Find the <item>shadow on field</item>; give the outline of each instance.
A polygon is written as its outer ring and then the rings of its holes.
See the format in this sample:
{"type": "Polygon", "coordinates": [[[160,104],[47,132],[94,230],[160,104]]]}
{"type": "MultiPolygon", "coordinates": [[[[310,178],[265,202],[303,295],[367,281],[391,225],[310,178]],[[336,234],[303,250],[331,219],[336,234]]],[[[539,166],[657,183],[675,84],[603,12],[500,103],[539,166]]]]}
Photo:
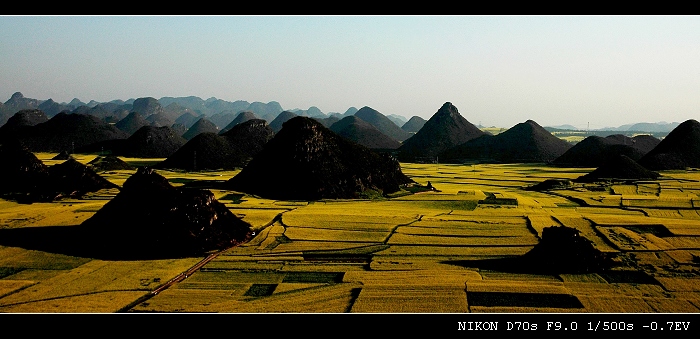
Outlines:
{"type": "Polygon", "coordinates": [[[547,274],[567,274],[594,273],[608,270],[614,266],[613,258],[595,248],[589,240],[581,236],[578,230],[564,226],[558,227],[547,227],[543,229],[541,240],[533,249],[521,256],[509,258],[488,259],[478,260],[446,261],[442,263],[459,266],[514,273],[547,274]]]}
{"type": "MultiPolygon", "coordinates": [[[[173,259],[189,257],[198,257],[201,255],[193,255],[174,244],[164,245],[157,241],[151,241],[144,239],[139,239],[139,235],[116,234],[118,232],[99,232],[80,225],[74,226],[56,226],[32,227],[9,229],[0,229],[0,246],[15,247],[71,256],[107,260],[125,261],[136,260],[173,259]]],[[[185,245],[183,248],[188,249],[185,245]]]]}

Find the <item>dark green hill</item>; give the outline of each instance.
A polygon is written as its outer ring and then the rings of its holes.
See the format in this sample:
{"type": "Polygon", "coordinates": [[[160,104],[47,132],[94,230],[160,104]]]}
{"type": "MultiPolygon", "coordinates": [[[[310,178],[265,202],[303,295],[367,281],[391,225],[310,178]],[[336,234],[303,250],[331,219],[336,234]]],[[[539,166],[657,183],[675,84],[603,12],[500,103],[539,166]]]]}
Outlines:
{"type": "Polygon", "coordinates": [[[646,154],[639,162],[643,166],[651,170],[668,170],[692,168],[700,168],[700,123],[692,119],[682,123],[675,128],[653,149],[646,154]]]}
{"type": "Polygon", "coordinates": [[[455,146],[462,144],[470,140],[482,136],[489,135],[472,124],[461,115],[455,106],[447,101],[424,125],[416,134],[402,143],[398,150],[398,160],[405,162],[434,162],[439,154],[444,151],[455,146]]]}
{"type": "Polygon", "coordinates": [[[282,111],[271,123],[270,121],[270,126],[272,129],[275,134],[281,130],[284,123],[292,118],[297,116],[296,114],[289,111],[282,111]]]}
{"type": "Polygon", "coordinates": [[[247,155],[231,145],[227,138],[211,132],[203,132],[188,141],[169,157],[154,167],[160,169],[179,169],[189,171],[232,169],[239,168],[244,164],[247,159],[247,155]]]}
{"type": "Polygon", "coordinates": [[[121,142],[117,148],[112,150],[113,154],[127,157],[150,158],[167,158],[177,151],[180,147],[184,145],[187,141],[174,130],[167,126],[160,127],[148,126],[143,126],[123,142],[121,142]]]}
{"type": "Polygon", "coordinates": [[[252,236],[251,225],[236,216],[223,204],[217,201],[211,191],[198,189],[173,187],[163,176],[148,168],[139,168],[137,172],[128,178],[119,193],[92,216],[80,225],[80,232],[76,232],[83,240],[80,245],[85,252],[116,258],[142,259],[203,256],[212,251],[226,249],[249,240],[252,236]]]}
{"type": "Polygon", "coordinates": [[[656,179],[660,176],[659,173],[646,169],[634,160],[624,155],[619,155],[611,160],[589,173],[574,179],[575,182],[589,182],[617,180],[652,180],[656,179]]]}
{"type": "Polygon", "coordinates": [[[462,144],[449,149],[440,154],[440,161],[450,163],[460,163],[473,161],[507,163],[544,163],[552,161],[566,152],[573,145],[553,135],[532,120],[528,120],[518,124],[505,131],[494,136],[489,135],[470,140],[462,144]]]}
{"type": "Polygon", "coordinates": [[[383,114],[367,106],[364,106],[353,115],[367,122],[372,125],[384,134],[400,142],[401,142],[411,137],[411,134],[403,130],[383,114]]]}
{"type": "MultiPolygon", "coordinates": [[[[249,158],[251,158],[261,151],[266,143],[273,138],[274,132],[264,119],[254,119],[247,120],[234,126],[229,130],[220,134],[228,140],[232,147],[238,150],[249,158]]],[[[251,159],[246,159],[244,162],[240,163],[237,167],[242,167],[251,159]]]]}
{"type": "Polygon", "coordinates": [[[189,140],[201,133],[213,133],[218,134],[219,130],[217,126],[206,118],[202,117],[189,128],[182,136],[184,139],[189,140]]]}
{"type": "Polygon", "coordinates": [[[114,126],[126,133],[130,136],[142,127],[151,125],[151,123],[145,119],[141,113],[135,112],[131,112],[124,118],[118,121],[114,126]]]}
{"type": "Polygon", "coordinates": [[[376,191],[386,194],[398,191],[400,187],[413,181],[401,172],[399,163],[387,155],[377,153],[365,147],[342,138],[312,118],[304,117],[296,117],[287,121],[280,132],[235,176],[228,181],[226,186],[231,189],[272,199],[291,200],[311,200],[357,198],[369,191],[376,191]]]}
{"type": "Polygon", "coordinates": [[[416,133],[424,126],[427,121],[424,119],[418,116],[413,116],[405,123],[401,126],[402,129],[407,132],[412,133],[416,133]]]}
{"type": "Polygon", "coordinates": [[[235,118],[226,125],[219,133],[220,134],[226,133],[228,131],[237,125],[252,119],[258,119],[254,112],[250,111],[242,111],[237,114],[235,118]]]}
{"type": "Polygon", "coordinates": [[[401,144],[396,140],[384,134],[372,125],[356,116],[349,116],[342,119],[330,126],[330,130],[347,139],[371,149],[397,149],[401,144]]]}
{"type": "Polygon", "coordinates": [[[66,151],[72,153],[82,147],[104,141],[119,139],[126,139],[128,134],[94,116],[79,114],[60,113],[47,121],[36,125],[30,128],[18,138],[31,152],[57,152],[66,151]]]}
{"type": "Polygon", "coordinates": [[[631,138],[620,134],[605,137],[597,136],[590,136],[579,142],[553,161],[553,164],[561,166],[584,167],[597,167],[621,155],[624,155],[636,161],[640,160],[641,158],[658,144],[660,140],[652,136],[646,135],[642,135],[631,138]]]}
{"type": "Polygon", "coordinates": [[[48,121],[49,119],[43,111],[38,109],[31,109],[27,110],[21,110],[10,117],[4,125],[0,126],[0,141],[4,140],[13,139],[22,134],[30,127],[48,121]]]}

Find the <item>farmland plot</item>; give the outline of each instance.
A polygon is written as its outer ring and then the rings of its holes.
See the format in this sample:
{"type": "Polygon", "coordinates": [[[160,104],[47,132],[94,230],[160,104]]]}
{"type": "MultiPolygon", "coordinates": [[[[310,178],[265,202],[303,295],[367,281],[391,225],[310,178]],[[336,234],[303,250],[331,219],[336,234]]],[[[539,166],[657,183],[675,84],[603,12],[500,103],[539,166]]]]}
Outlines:
{"type": "MultiPolygon", "coordinates": [[[[360,200],[277,201],[217,188],[211,192],[235,214],[252,225],[257,233],[250,242],[221,252],[196,270],[189,270],[204,258],[190,258],[155,261],[104,261],[0,245],[0,312],[221,312],[240,313],[329,312],[334,313],[423,312],[700,312],[697,263],[700,256],[700,217],[697,212],[700,173],[681,171],[668,173],[664,180],[627,184],[590,184],[544,192],[526,191],[522,189],[549,178],[574,179],[591,169],[551,168],[533,164],[478,164],[474,165],[402,164],[403,172],[423,185],[430,181],[437,191],[360,200]],[[504,272],[452,264],[452,260],[513,259],[526,254],[538,244],[544,228],[551,226],[574,227],[600,251],[616,255],[631,266],[624,271],[557,275],[504,272]],[[174,284],[154,295],[148,294],[171,280],[174,284]]],[[[76,225],[99,209],[111,196],[102,192],[96,200],[77,199],[25,206],[0,199],[0,228],[14,228],[76,225]]],[[[175,185],[226,180],[238,171],[179,172],[159,171],[175,185]]],[[[102,172],[109,181],[123,183],[130,171],[102,172]]],[[[154,163],[154,159],[126,159],[135,164],[154,163]]],[[[80,161],[89,162],[92,156],[84,155],[80,161]]],[[[44,154],[44,160],[56,154],[44,154]]]]}

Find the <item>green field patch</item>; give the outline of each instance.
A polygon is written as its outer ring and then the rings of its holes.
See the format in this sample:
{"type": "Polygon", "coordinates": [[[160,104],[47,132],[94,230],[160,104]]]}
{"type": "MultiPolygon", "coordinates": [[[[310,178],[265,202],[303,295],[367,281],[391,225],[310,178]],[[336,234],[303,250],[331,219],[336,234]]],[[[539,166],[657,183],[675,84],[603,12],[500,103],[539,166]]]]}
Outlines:
{"type": "Polygon", "coordinates": [[[660,244],[660,240],[652,239],[653,235],[640,234],[625,227],[605,226],[607,227],[598,227],[598,229],[603,236],[607,238],[618,250],[625,251],[638,251],[661,250],[666,249],[671,246],[664,241],[664,244],[660,244]]]}
{"type": "MultiPolygon", "coordinates": [[[[679,210],[673,209],[662,209],[646,208],[641,209],[650,217],[665,218],[683,218],[683,216],[679,210]]],[[[697,215],[697,213],[694,214],[697,215]]]]}
{"type": "Polygon", "coordinates": [[[225,285],[230,284],[252,284],[256,283],[265,284],[276,284],[282,282],[285,274],[275,271],[240,271],[218,270],[212,270],[207,267],[207,269],[198,271],[188,277],[185,281],[190,284],[198,283],[219,284],[225,285]]]}
{"type": "Polygon", "coordinates": [[[427,227],[414,224],[410,226],[401,226],[396,229],[395,233],[415,235],[438,236],[473,237],[511,237],[532,236],[532,233],[524,227],[518,226],[499,226],[493,227],[489,225],[477,224],[472,227],[449,227],[446,225],[442,227],[431,226],[427,227]]]}
{"type": "MultiPolygon", "coordinates": [[[[236,313],[240,312],[247,313],[347,313],[359,293],[359,286],[352,284],[332,284],[330,285],[322,285],[283,292],[277,292],[277,287],[272,295],[257,298],[247,299],[243,302],[236,300],[218,303],[209,311],[236,313]]],[[[207,312],[207,307],[202,310],[207,312]]]]}
{"type": "Polygon", "coordinates": [[[295,240],[290,242],[278,244],[274,249],[268,250],[259,250],[253,255],[260,256],[264,255],[285,256],[293,256],[298,260],[303,260],[302,254],[304,251],[323,250],[335,250],[353,248],[358,246],[358,242],[322,241],[295,240]]]}
{"type": "Polygon", "coordinates": [[[559,276],[563,282],[568,283],[607,283],[602,277],[595,273],[588,273],[584,274],[560,274],[559,276]]]}
{"type": "Polygon", "coordinates": [[[137,167],[142,167],[146,166],[151,167],[158,164],[166,159],[167,158],[142,158],[124,157],[120,157],[122,160],[132,166],[137,167]]]}
{"type": "Polygon", "coordinates": [[[257,297],[263,297],[272,295],[274,291],[278,284],[254,284],[245,292],[244,296],[257,297]]]}
{"type": "Polygon", "coordinates": [[[388,245],[371,245],[367,246],[330,251],[316,250],[303,252],[303,257],[305,261],[329,262],[338,263],[369,263],[373,257],[373,253],[380,251],[389,247],[388,245]]]}
{"type": "Polygon", "coordinates": [[[454,258],[461,259],[468,258],[473,259],[500,258],[517,256],[525,254],[533,248],[533,245],[521,246],[434,246],[412,245],[391,245],[389,248],[375,253],[372,260],[390,260],[395,257],[398,258],[406,257],[410,258],[415,257],[448,257],[442,259],[454,258]]]}
{"type": "Polygon", "coordinates": [[[284,277],[282,283],[321,283],[325,284],[338,283],[344,282],[343,281],[344,272],[287,272],[284,277]]]}
{"type": "Polygon", "coordinates": [[[698,214],[698,210],[694,209],[690,210],[691,209],[682,209],[678,210],[678,212],[682,217],[678,219],[696,219],[694,220],[700,219],[700,215],[698,214]]]}
{"type": "Polygon", "coordinates": [[[700,277],[655,277],[655,279],[664,289],[668,291],[679,292],[700,292],[700,277]]]}
{"type": "Polygon", "coordinates": [[[207,263],[204,267],[200,268],[200,272],[215,271],[279,271],[284,265],[284,263],[278,261],[274,262],[251,260],[247,257],[219,255],[216,259],[207,263]]]}
{"type": "Polygon", "coordinates": [[[410,234],[396,233],[391,236],[388,241],[388,245],[422,245],[445,246],[533,246],[538,243],[538,239],[533,235],[520,236],[486,237],[477,236],[469,237],[446,236],[432,235],[414,235],[410,234]]]}
{"type": "Polygon", "coordinates": [[[464,290],[457,288],[433,287],[428,288],[406,287],[364,286],[352,306],[351,313],[433,313],[437,312],[460,313],[469,313],[466,301],[464,299],[464,290]]]}
{"type": "Polygon", "coordinates": [[[33,285],[37,283],[36,281],[28,280],[3,279],[0,279],[0,312],[2,312],[2,298],[7,295],[11,294],[26,288],[33,285]]]}
{"type": "MultiPolygon", "coordinates": [[[[104,291],[93,293],[81,294],[66,296],[58,298],[41,299],[25,302],[21,302],[10,305],[0,305],[0,312],[9,313],[34,313],[38,312],[43,313],[116,313],[144,296],[144,291],[104,291]]],[[[38,284],[13,294],[7,297],[14,297],[15,295],[34,288],[41,284],[38,284]]]]}
{"type": "Polygon", "coordinates": [[[671,233],[664,225],[657,224],[659,225],[623,225],[622,227],[626,228],[637,233],[643,233],[652,234],[658,237],[668,237],[673,235],[672,231],[671,233]]]}
{"type": "Polygon", "coordinates": [[[612,185],[611,188],[614,194],[619,195],[637,195],[637,185],[612,185]]]}
{"type": "Polygon", "coordinates": [[[501,193],[485,192],[486,198],[478,201],[478,204],[482,204],[503,205],[513,205],[518,206],[518,199],[514,198],[504,197],[501,193]]]}
{"type": "Polygon", "coordinates": [[[91,261],[93,259],[83,258],[32,250],[28,250],[16,247],[6,247],[0,246],[0,267],[4,267],[7,269],[31,269],[54,270],[68,270],[76,268],[91,261]]]}
{"type": "Polygon", "coordinates": [[[471,270],[455,270],[433,269],[421,269],[419,270],[407,270],[401,271],[387,270],[379,271],[375,270],[367,271],[358,271],[346,272],[344,276],[343,281],[347,283],[359,283],[365,286],[391,286],[392,288],[413,287],[418,287],[425,286],[429,289],[445,287],[459,288],[464,293],[465,281],[482,280],[478,272],[471,270]]]}
{"type": "Polygon", "coordinates": [[[599,275],[609,283],[639,284],[653,284],[657,285],[660,283],[658,281],[644,272],[640,271],[610,271],[598,273],[599,275]]]}
{"type": "Polygon", "coordinates": [[[225,282],[209,282],[203,281],[195,282],[186,280],[181,282],[180,282],[173,287],[172,288],[180,290],[184,289],[195,290],[206,290],[225,291],[229,291],[229,295],[233,296],[236,295],[243,295],[249,288],[251,284],[245,284],[225,282]]]}
{"type": "Polygon", "coordinates": [[[484,211],[480,211],[477,213],[461,213],[457,211],[454,211],[448,214],[444,214],[437,216],[426,216],[422,218],[420,222],[424,225],[427,225],[432,222],[456,222],[454,223],[464,222],[466,226],[475,225],[490,225],[493,227],[512,225],[519,225],[525,227],[527,224],[527,219],[521,212],[517,211],[513,213],[503,213],[500,211],[488,213],[484,211]]]}
{"type": "Polygon", "coordinates": [[[551,294],[504,292],[467,292],[467,301],[470,306],[501,307],[525,307],[548,308],[581,308],[585,307],[581,303],[575,296],[566,294],[551,294]]]}
{"type": "Polygon", "coordinates": [[[700,250],[700,237],[689,237],[668,237],[664,238],[673,248],[680,249],[695,249],[700,250]]]}
{"type": "Polygon", "coordinates": [[[282,220],[285,225],[300,227],[312,227],[336,229],[350,229],[375,231],[391,229],[395,225],[410,223],[416,218],[408,216],[379,215],[345,214],[340,210],[337,214],[328,212],[324,213],[309,214],[304,211],[291,211],[283,215],[282,220]]]}
{"type": "Polygon", "coordinates": [[[230,209],[232,213],[241,218],[245,221],[251,224],[254,228],[259,228],[266,225],[269,225],[279,213],[287,212],[286,210],[274,209],[230,209]]]}
{"type": "Polygon", "coordinates": [[[289,239],[293,241],[297,240],[314,241],[333,241],[356,242],[381,242],[389,235],[389,231],[358,231],[348,230],[326,229],[303,227],[297,227],[287,226],[284,234],[289,239]]]}
{"type": "Polygon", "coordinates": [[[229,202],[229,200],[231,204],[240,204],[245,194],[235,193],[230,193],[224,195],[217,199],[222,202],[225,202],[223,201],[229,202]]]}
{"type": "Polygon", "coordinates": [[[24,268],[12,267],[0,267],[0,279],[2,279],[20,272],[24,270],[24,268]]]}

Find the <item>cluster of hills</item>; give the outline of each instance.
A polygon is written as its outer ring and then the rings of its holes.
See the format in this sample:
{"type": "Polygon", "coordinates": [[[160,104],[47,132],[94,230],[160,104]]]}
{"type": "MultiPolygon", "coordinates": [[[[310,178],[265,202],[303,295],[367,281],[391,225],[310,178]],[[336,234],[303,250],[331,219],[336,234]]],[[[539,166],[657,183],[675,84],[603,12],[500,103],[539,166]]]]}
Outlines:
{"type": "MultiPolygon", "coordinates": [[[[630,163],[617,159],[622,156],[649,170],[681,169],[697,167],[698,141],[697,123],[694,119],[678,124],[663,140],[649,135],[630,136],[615,134],[604,137],[592,135],[575,144],[566,142],[532,120],[527,120],[495,135],[481,129],[470,122],[449,102],[444,103],[427,121],[416,116],[398,126],[398,116],[387,116],[367,106],[345,112],[327,115],[313,107],[308,110],[283,110],[277,102],[264,103],[239,101],[229,102],[213,98],[205,100],[195,97],[173,98],[139,98],[129,102],[91,103],[70,108],[81,103],[75,100],[68,104],[24,98],[19,92],[1,107],[6,112],[11,108],[25,107],[10,116],[0,128],[0,142],[17,142],[31,152],[97,153],[131,157],[164,158],[155,168],[189,170],[231,169],[260,166],[256,173],[270,172],[270,168],[282,166],[290,171],[295,167],[286,162],[306,158],[313,168],[301,166],[295,176],[319,172],[355,173],[359,165],[380,168],[398,168],[398,162],[441,163],[541,163],[558,166],[598,167],[611,163],[630,163]],[[356,150],[356,145],[372,152],[370,157],[356,150]],[[333,146],[343,152],[328,151],[333,146]],[[318,151],[323,143],[325,151],[318,151]],[[324,165],[335,170],[326,171],[324,165]]],[[[346,175],[353,178],[328,178],[329,182],[354,182],[356,187],[351,189],[343,188],[320,188],[314,193],[299,193],[300,198],[311,199],[353,196],[367,189],[393,190],[397,183],[407,183],[400,175],[392,184],[386,186],[365,180],[369,173],[346,175]]],[[[262,194],[278,196],[271,189],[262,194]]],[[[240,177],[249,176],[248,170],[243,170],[240,177]]],[[[250,185],[252,179],[237,186],[250,185]]],[[[297,193],[301,188],[289,188],[297,193]]]]}
{"type": "MultiPolygon", "coordinates": [[[[149,230],[133,229],[109,235],[127,244],[135,231],[143,234],[138,243],[130,243],[138,257],[154,255],[150,250],[157,247],[159,253],[193,254],[234,245],[251,237],[250,226],[233,215],[208,190],[191,187],[174,188],[151,168],[139,168],[120,188],[101,177],[98,171],[131,168],[116,156],[164,158],[153,167],[157,169],[202,170],[241,169],[239,173],[221,183],[220,187],[271,199],[291,200],[352,199],[391,194],[418,184],[402,172],[400,162],[434,163],[540,163],[548,165],[596,168],[576,181],[587,182],[613,179],[634,180],[658,178],[660,170],[700,168],[700,123],[692,119],[680,123],[662,139],[647,135],[631,137],[620,134],[603,137],[592,135],[575,145],[558,138],[534,121],[527,120],[495,135],[484,131],[467,120],[451,102],[445,102],[427,121],[414,117],[399,126],[387,116],[367,106],[346,112],[346,116],[323,116],[314,110],[285,112],[276,104],[251,103],[228,119],[214,122],[216,114],[206,115],[229,105],[218,100],[202,101],[203,107],[180,114],[173,123],[160,101],[152,98],[140,98],[111,110],[89,108],[55,111],[54,106],[15,94],[13,106],[23,100],[37,106],[22,109],[10,115],[0,129],[0,154],[3,160],[0,170],[0,193],[2,197],[28,203],[74,197],[105,189],[117,189],[120,193],[80,227],[95,241],[137,216],[149,223],[149,230]],[[65,159],[61,164],[46,166],[33,152],[58,152],[56,159],[65,159]],[[71,158],[71,153],[99,153],[95,160],[85,166],[71,158]],[[189,114],[197,117],[192,121],[184,121],[189,114]]],[[[193,98],[169,98],[168,110],[186,100],[198,101],[193,98]]],[[[246,102],[236,102],[242,108],[246,102]]]]}

